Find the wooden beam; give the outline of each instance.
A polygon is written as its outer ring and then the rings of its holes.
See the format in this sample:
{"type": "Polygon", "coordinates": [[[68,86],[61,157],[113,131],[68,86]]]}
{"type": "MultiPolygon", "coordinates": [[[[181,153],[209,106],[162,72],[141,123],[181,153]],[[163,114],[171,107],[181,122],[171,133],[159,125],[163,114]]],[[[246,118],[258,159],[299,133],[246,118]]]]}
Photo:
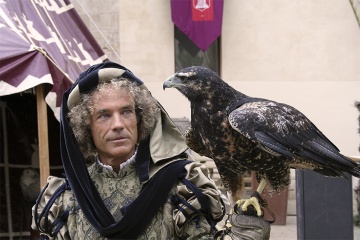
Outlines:
{"type": "Polygon", "coordinates": [[[39,154],[40,179],[41,190],[47,183],[47,178],[49,177],[50,173],[49,155],[48,132],[47,110],[47,106],[45,100],[44,88],[44,84],[36,86],[37,113],[38,131],[39,154]]]}

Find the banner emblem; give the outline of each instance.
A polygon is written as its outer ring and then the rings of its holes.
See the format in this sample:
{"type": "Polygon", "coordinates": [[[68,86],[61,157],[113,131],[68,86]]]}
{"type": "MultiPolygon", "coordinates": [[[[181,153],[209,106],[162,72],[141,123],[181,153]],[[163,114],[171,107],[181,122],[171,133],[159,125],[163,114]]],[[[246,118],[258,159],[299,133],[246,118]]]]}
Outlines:
{"type": "Polygon", "coordinates": [[[214,0],[192,0],[192,20],[195,21],[210,21],[214,20],[214,11],[212,1],[214,0]]]}

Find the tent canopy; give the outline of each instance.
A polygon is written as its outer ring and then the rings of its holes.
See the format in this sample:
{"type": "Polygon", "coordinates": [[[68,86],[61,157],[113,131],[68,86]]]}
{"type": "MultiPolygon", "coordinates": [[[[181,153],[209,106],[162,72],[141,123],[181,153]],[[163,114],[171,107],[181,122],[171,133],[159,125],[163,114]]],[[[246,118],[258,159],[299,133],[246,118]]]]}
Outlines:
{"type": "Polygon", "coordinates": [[[50,88],[45,94],[45,98],[46,102],[54,112],[56,118],[59,119],[59,111],[62,94],[76,79],[79,74],[93,64],[102,62],[107,59],[103,51],[82,21],[71,3],[67,0],[42,1],[38,0],[13,0],[9,1],[0,1],[0,96],[18,93],[42,84],[50,84],[50,88]]]}

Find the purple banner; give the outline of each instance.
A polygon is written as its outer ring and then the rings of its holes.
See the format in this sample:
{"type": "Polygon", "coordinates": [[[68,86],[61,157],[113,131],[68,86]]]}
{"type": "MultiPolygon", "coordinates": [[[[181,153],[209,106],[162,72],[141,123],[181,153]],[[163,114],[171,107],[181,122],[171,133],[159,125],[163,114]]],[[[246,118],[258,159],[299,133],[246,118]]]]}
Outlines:
{"type": "Polygon", "coordinates": [[[172,20],[174,24],[192,40],[197,47],[204,51],[206,51],[211,44],[221,35],[222,24],[223,6],[224,3],[223,0],[171,0],[171,6],[172,20]]]}

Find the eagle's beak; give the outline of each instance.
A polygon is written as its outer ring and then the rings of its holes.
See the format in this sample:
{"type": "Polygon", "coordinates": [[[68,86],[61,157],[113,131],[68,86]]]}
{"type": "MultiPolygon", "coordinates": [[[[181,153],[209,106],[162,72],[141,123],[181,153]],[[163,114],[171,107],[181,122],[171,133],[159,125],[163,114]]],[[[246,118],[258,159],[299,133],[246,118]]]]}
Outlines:
{"type": "Polygon", "coordinates": [[[164,81],[163,86],[163,90],[165,90],[165,88],[170,88],[175,87],[179,84],[177,84],[179,81],[175,75],[173,75],[171,76],[164,81]]]}

